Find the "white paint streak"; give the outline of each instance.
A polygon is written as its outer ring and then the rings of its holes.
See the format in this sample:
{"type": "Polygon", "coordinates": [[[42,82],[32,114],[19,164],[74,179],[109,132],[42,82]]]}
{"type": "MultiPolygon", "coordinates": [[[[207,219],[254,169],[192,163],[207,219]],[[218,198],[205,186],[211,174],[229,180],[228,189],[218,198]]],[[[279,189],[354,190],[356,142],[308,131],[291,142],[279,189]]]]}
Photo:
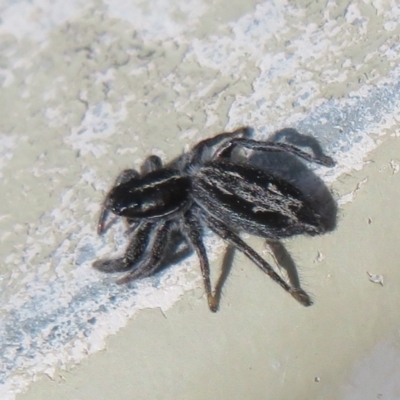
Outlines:
{"type": "Polygon", "coordinates": [[[365,178],[356,185],[355,189],[348,193],[342,196],[337,202],[340,206],[353,201],[356,195],[364,185],[368,182],[368,178],[365,178]]]}
{"type": "Polygon", "coordinates": [[[111,104],[107,103],[101,103],[94,106],[92,106],[86,111],[84,119],[81,124],[72,130],[71,134],[65,137],[65,142],[80,152],[80,155],[84,156],[89,153],[94,154],[97,158],[101,155],[107,154],[107,148],[104,142],[116,132],[118,123],[127,117],[127,113],[125,108],[122,104],[120,111],[114,111],[111,104]]]}

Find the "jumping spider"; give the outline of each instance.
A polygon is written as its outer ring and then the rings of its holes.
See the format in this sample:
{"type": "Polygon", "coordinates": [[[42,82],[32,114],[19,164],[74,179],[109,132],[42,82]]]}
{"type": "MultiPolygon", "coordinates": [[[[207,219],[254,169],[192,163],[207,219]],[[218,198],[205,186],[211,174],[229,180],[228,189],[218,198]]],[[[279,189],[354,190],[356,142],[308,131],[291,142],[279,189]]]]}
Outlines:
{"type": "Polygon", "coordinates": [[[266,171],[256,167],[245,161],[237,163],[232,156],[233,150],[239,148],[260,152],[284,152],[329,167],[334,166],[334,160],[323,154],[311,155],[290,144],[249,139],[251,128],[243,127],[232,132],[220,134],[212,138],[201,141],[190,151],[164,167],[159,157],[151,156],[146,159],[139,173],[134,169],[123,170],[104,200],[98,226],[98,234],[104,233],[107,219],[110,212],[125,218],[129,226],[130,241],[123,257],[95,261],[93,267],[104,272],[127,272],[117,283],[125,283],[153,275],[162,269],[162,263],[168,255],[173,235],[178,232],[198,255],[209,307],[212,312],[217,312],[219,297],[213,294],[210,278],[210,268],[206,250],[203,243],[203,230],[206,226],[222,238],[231,246],[242,252],[255,264],[304,306],[310,306],[312,302],[308,294],[301,288],[290,285],[274,271],[270,264],[240,238],[238,233],[244,232],[271,240],[277,240],[299,234],[318,235],[326,231],[319,214],[314,208],[310,199],[289,181],[275,175],[273,171],[266,171]]]}

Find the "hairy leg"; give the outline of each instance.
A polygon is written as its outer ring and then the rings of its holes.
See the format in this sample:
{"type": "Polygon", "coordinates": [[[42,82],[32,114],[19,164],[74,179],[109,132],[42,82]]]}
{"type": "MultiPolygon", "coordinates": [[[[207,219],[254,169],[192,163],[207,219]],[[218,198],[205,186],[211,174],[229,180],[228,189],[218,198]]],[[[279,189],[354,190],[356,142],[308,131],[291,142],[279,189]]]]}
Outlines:
{"type": "Polygon", "coordinates": [[[225,252],[221,266],[221,271],[215,286],[214,292],[214,296],[216,304],[219,304],[220,302],[223,287],[229,275],[232,268],[235,254],[235,249],[232,245],[228,245],[225,252]]]}
{"type": "Polygon", "coordinates": [[[287,275],[292,286],[296,287],[300,287],[300,280],[297,272],[296,265],[293,259],[290,254],[281,242],[277,240],[266,239],[266,245],[269,249],[275,259],[275,260],[279,267],[281,267],[286,270],[287,275]]]}
{"type": "MultiPolygon", "coordinates": [[[[117,283],[122,284],[127,283],[134,280],[151,276],[158,270],[165,255],[165,251],[168,247],[169,239],[172,227],[172,221],[165,221],[158,224],[150,231],[151,233],[148,247],[145,252],[143,261],[139,259],[139,263],[135,263],[134,268],[126,275],[117,281],[117,283]]],[[[127,261],[129,263],[129,256],[127,261]]]]}
{"type": "Polygon", "coordinates": [[[335,165],[334,160],[330,157],[323,154],[316,156],[303,151],[292,145],[284,143],[269,142],[267,141],[263,142],[245,138],[238,138],[227,141],[220,146],[215,153],[214,158],[225,158],[229,156],[235,146],[241,146],[248,149],[256,151],[279,152],[285,152],[315,163],[317,163],[324,166],[331,167],[335,165]]]}
{"type": "Polygon", "coordinates": [[[196,145],[191,152],[191,157],[187,162],[195,164],[200,164],[204,161],[203,158],[205,152],[213,148],[213,147],[221,144],[225,141],[230,141],[236,138],[244,138],[249,136],[252,128],[246,127],[241,127],[232,132],[225,132],[215,136],[215,137],[203,140],[196,145]]]}
{"type": "Polygon", "coordinates": [[[125,272],[135,267],[143,256],[148,246],[154,230],[154,223],[146,222],[138,225],[132,234],[133,236],[127,248],[124,256],[116,259],[107,259],[95,261],[93,264],[94,268],[100,271],[108,273],[119,272],[125,272]]]}
{"type": "Polygon", "coordinates": [[[236,234],[229,230],[229,228],[219,221],[212,217],[202,212],[202,216],[210,228],[212,230],[235,248],[243,253],[261,269],[267,274],[286,291],[304,306],[309,306],[312,304],[312,300],[305,291],[298,287],[295,288],[286,283],[260,255],[249,246],[236,234]]]}
{"type": "Polygon", "coordinates": [[[201,226],[196,218],[191,211],[187,211],[184,216],[184,219],[182,225],[182,231],[190,244],[196,252],[199,259],[205,289],[208,303],[209,307],[212,312],[216,312],[219,305],[217,299],[213,296],[211,283],[210,276],[210,270],[208,258],[202,239],[202,230],[201,226]]]}

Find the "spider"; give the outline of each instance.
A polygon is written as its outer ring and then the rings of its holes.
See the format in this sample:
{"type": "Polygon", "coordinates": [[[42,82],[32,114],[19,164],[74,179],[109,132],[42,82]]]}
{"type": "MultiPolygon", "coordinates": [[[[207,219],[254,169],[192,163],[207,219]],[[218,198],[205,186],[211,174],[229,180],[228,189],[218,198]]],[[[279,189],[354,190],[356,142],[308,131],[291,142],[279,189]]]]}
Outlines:
{"type": "Polygon", "coordinates": [[[123,170],[106,196],[102,207],[98,224],[98,234],[104,233],[109,213],[125,218],[129,228],[130,241],[123,256],[118,258],[98,260],[93,263],[93,267],[104,272],[125,272],[124,276],[118,280],[120,284],[151,276],[161,270],[177,234],[197,253],[209,307],[212,312],[217,312],[219,305],[219,297],[213,293],[210,277],[210,266],[202,237],[204,228],[208,228],[222,238],[232,247],[240,251],[304,306],[310,306],[312,301],[308,294],[298,285],[292,286],[276,273],[270,264],[240,238],[239,233],[244,232],[274,241],[299,234],[317,235],[326,232],[320,216],[313,206],[313,202],[289,181],[274,174],[273,170],[264,170],[244,161],[234,161],[232,152],[237,148],[260,152],[279,152],[288,153],[306,160],[330,167],[334,166],[334,161],[323,153],[311,155],[290,144],[250,139],[252,128],[242,127],[232,132],[225,132],[197,143],[191,151],[179,157],[164,167],[160,158],[154,155],[147,158],[141,168],[140,173],[132,169],[123,170]]]}

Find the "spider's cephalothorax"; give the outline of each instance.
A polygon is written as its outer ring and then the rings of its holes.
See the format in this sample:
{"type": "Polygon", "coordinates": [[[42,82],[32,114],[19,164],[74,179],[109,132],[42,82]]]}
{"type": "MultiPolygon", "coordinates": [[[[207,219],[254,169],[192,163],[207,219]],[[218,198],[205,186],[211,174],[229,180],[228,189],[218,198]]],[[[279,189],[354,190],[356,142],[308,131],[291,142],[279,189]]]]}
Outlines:
{"type": "Polygon", "coordinates": [[[250,128],[240,128],[233,132],[224,133],[198,143],[190,153],[185,154],[164,168],[160,159],[152,155],[143,164],[140,175],[136,170],[123,170],[105,199],[98,225],[98,233],[103,233],[109,212],[125,218],[129,225],[130,242],[123,257],[96,261],[93,265],[96,269],[106,272],[126,272],[119,282],[124,283],[153,275],[161,269],[171,247],[172,238],[177,232],[195,251],[199,258],[206,292],[210,309],[215,312],[218,308],[218,296],[213,294],[210,278],[209,263],[202,238],[204,227],[208,227],[232,246],[244,254],[303,305],[308,306],[313,303],[307,293],[299,287],[290,285],[276,273],[270,265],[237,235],[242,231],[271,240],[276,240],[298,234],[314,235],[323,233],[327,230],[311,199],[289,181],[267,170],[253,166],[250,162],[234,160],[232,154],[236,147],[259,152],[284,152],[327,166],[334,166],[332,158],[322,154],[312,155],[288,144],[253,140],[249,138],[250,128]]]}

